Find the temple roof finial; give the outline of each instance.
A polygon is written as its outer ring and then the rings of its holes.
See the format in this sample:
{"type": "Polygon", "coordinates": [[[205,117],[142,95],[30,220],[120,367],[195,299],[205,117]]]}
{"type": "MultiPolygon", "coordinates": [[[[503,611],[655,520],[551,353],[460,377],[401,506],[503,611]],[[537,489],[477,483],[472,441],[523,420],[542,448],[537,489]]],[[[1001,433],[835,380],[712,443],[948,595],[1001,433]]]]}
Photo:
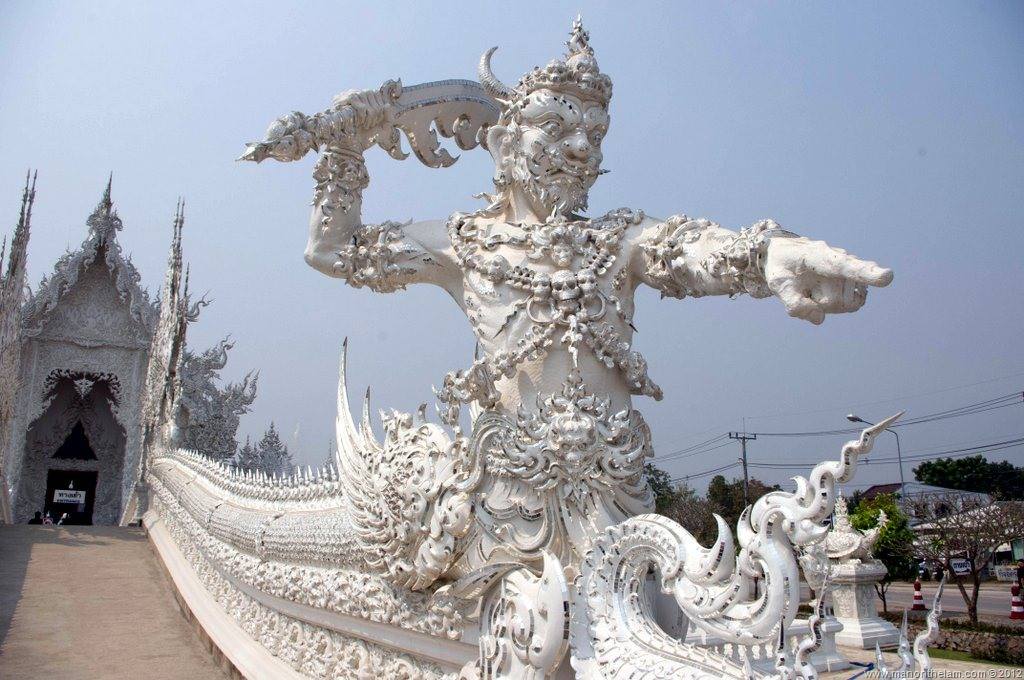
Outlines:
{"type": "Polygon", "coordinates": [[[172,255],[177,266],[180,267],[182,254],[181,248],[184,219],[184,209],[185,203],[183,198],[179,197],[173,223],[172,250],[172,255]]]}
{"type": "Polygon", "coordinates": [[[182,300],[187,300],[189,295],[190,281],[190,265],[186,263],[185,267],[184,282],[182,296],[182,300]]]}
{"type": "Polygon", "coordinates": [[[102,201],[107,208],[108,212],[112,206],[111,189],[112,191],[112,170],[108,177],[108,182],[106,186],[102,201]]]}
{"type": "MultiPolygon", "coordinates": [[[[25,263],[27,258],[27,249],[30,233],[31,216],[35,198],[36,173],[29,170],[26,174],[19,217],[11,243],[10,257],[7,263],[7,273],[4,279],[11,280],[12,274],[22,280],[24,276],[25,263]]],[[[4,261],[0,257],[0,262],[4,261]]]]}
{"type": "Polygon", "coordinates": [[[101,241],[106,241],[113,237],[116,232],[121,230],[122,222],[113,207],[111,194],[112,190],[112,173],[111,171],[102,198],[87,221],[91,236],[98,236],[101,241]]]}

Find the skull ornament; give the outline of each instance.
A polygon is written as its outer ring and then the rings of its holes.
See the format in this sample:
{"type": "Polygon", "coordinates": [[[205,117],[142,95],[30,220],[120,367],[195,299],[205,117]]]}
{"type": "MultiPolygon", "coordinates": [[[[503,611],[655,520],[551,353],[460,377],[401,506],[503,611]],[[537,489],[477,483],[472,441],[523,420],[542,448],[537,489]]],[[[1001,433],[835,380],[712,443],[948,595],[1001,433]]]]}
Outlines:
{"type": "Polygon", "coordinates": [[[558,302],[576,300],[580,295],[580,291],[576,275],[572,271],[560,270],[552,276],[551,281],[554,297],[558,302]]]}
{"type": "Polygon", "coordinates": [[[539,300],[545,300],[550,296],[552,289],[551,277],[544,273],[536,273],[533,277],[531,283],[531,293],[533,297],[539,300]]]}
{"type": "Polygon", "coordinates": [[[584,269],[576,274],[576,279],[581,293],[584,298],[589,298],[593,296],[597,293],[597,278],[592,269],[584,269]]]}
{"type": "Polygon", "coordinates": [[[494,283],[498,283],[503,281],[510,267],[509,262],[502,255],[497,255],[484,263],[481,269],[481,273],[489,280],[494,283]]]}

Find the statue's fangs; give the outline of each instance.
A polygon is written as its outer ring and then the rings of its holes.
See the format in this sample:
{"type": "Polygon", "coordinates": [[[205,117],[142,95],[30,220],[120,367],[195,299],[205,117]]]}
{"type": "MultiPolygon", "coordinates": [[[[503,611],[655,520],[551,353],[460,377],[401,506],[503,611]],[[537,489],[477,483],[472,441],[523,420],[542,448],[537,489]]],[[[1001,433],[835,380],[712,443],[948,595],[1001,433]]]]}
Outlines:
{"type": "MultiPolygon", "coordinates": [[[[479,82],[443,81],[412,87],[390,80],[376,90],[344,92],[323,113],[292,113],[273,122],[264,141],[248,145],[241,159],[291,161],[319,151],[306,262],[329,276],[383,293],[425,282],[444,288],[464,311],[478,340],[479,354],[469,366],[445,375],[436,393],[442,424],[427,423],[425,412],[385,415],[381,440],[371,430],[367,407],[358,423],[349,412],[343,366],[339,385],[337,474],[295,483],[233,478],[179,452],[153,463],[158,490],[172,468],[188,469],[235,494],[248,509],[232,520],[255,529],[250,539],[225,526],[203,501],[210,533],[264,564],[280,560],[348,568],[373,579],[405,606],[422,592],[427,612],[448,612],[437,630],[458,638],[459,612],[479,617],[479,657],[462,668],[462,677],[525,678],[574,673],[581,678],[814,677],[807,658],[813,639],[789,656],[783,643],[776,666],[756,669],[742,649],[783,639],[797,612],[801,555],[823,541],[837,485],[851,478],[858,459],[899,415],[883,420],[843,447],[839,461],[820,463],[794,492],[770,492],[744,511],[734,535],[720,518],[718,541],[704,548],[681,525],[655,514],[642,466],[653,453],[649,430],[631,396],[663,397],[642,356],[632,349],[634,290],[643,283],[675,298],[744,294],[778,298],[790,315],[817,324],[828,314],[857,311],[871,286],[887,286],[892,271],[764,220],[738,232],[682,214],[659,220],[625,207],[594,218],[583,217],[590,189],[601,173],[601,145],[610,125],[611,79],[600,70],[580,20],[574,22],[565,57],[528,72],[514,86],[502,83],[492,70],[493,47],[479,61],[479,82]],[[360,201],[370,179],[362,156],[373,144],[402,159],[402,132],[422,162],[440,168],[456,160],[440,148],[438,136],[453,137],[463,150],[481,144],[495,160],[494,187],[482,209],[427,222],[363,224],[360,201]],[[662,592],[672,597],[691,625],[742,650],[729,657],[669,635],[654,621],[652,568],[662,592]]],[[[304,570],[292,595],[301,600],[304,570]]]]}

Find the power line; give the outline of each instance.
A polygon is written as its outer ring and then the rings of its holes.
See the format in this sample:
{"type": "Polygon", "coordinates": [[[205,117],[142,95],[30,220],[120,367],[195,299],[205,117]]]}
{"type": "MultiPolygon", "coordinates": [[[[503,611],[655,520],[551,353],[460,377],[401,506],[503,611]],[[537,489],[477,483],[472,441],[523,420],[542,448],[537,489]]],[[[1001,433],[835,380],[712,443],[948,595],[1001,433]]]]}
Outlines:
{"type": "MultiPolygon", "coordinates": [[[[910,426],[981,413],[1024,403],[1024,392],[1015,392],[1010,394],[979,402],[955,408],[928,414],[898,422],[890,427],[890,429],[910,426]]],[[[797,437],[828,436],[850,434],[861,432],[861,428],[843,428],[831,430],[780,432],[757,432],[757,436],[772,437],[797,437]]]]}
{"type": "MultiPolygon", "coordinates": [[[[965,446],[963,447],[984,446],[986,441],[985,439],[980,440],[975,438],[975,439],[945,442],[947,446],[956,447],[965,446]]],[[[909,454],[931,453],[934,450],[930,447],[920,448],[906,450],[904,455],[909,454]]],[[[1002,439],[1015,439],[1020,437],[1024,437],[1024,433],[1008,433],[1009,434],[994,435],[1002,439]]]]}
{"type": "MultiPolygon", "coordinates": [[[[799,437],[826,436],[859,433],[861,428],[844,428],[827,431],[780,432],[732,433],[723,434],[656,458],[661,463],[678,460],[704,454],[727,446],[730,442],[723,439],[739,439],[743,450],[748,439],[755,439],[759,436],[770,437],[799,437]]],[[[1015,392],[981,401],[927,414],[900,422],[890,427],[902,427],[939,421],[1024,404],[1024,392],[1015,392]]],[[[1024,445],[1024,436],[997,442],[990,442],[964,448],[935,452],[927,452],[903,457],[909,461],[920,461],[944,457],[961,457],[977,453],[992,452],[1024,445]]],[[[673,483],[696,479],[727,470],[742,464],[745,472],[747,467],[784,470],[791,469],[807,469],[819,462],[747,463],[745,449],[743,458],[739,461],[695,473],[679,476],[673,479],[673,483]]],[[[883,457],[862,461],[864,465],[896,463],[899,458],[883,457]]]]}
{"type": "MultiPolygon", "coordinates": [[[[903,461],[919,461],[963,457],[975,454],[997,451],[1024,445],[1024,437],[1017,438],[970,447],[925,453],[903,457],[903,461]]],[[[799,462],[773,463],[749,463],[750,467],[769,469],[806,469],[818,463],[801,461],[799,462]]],[[[882,457],[873,459],[866,459],[857,463],[861,465],[884,464],[898,462],[898,457],[882,457]]]]}
{"type": "Polygon", "coordinates": [[[741,464],[737,461],[726,465],[696,473],[682,476],[672,479],[672,483],[680,483],[714,474],[739,466],[741,464]]]}
{"type": "Polygon", "coordinates": [[[673,438],[679,441],[685,441],[711,432],[718,431],[722,428],[728,426],[729,422],[724,422],[715,425],[704,430],[689,433],[689,434],[673,438]]]}
{"type": "Polygon", "coordinates": [[[669,460],[677,458],[688,458],[685,455],[708,444],[717,442],[727,437],[724,433],[703,441],[690,445],[684,449],[679,449],[669,453],[664,456],[659,456],[657,457],[663,460],[669,460]]]}
{"type": "Polygon", "coordinates": [[[665,455],[661,455],[657,456],[658,461],[666,461],[682,459],[705,453],[729,445],[728,441],[718,445],[702,449],[698,448],[709,444],[714,443],[727,438],[725,433],[714,438],[693,446],[675,451],[665,455]]]}
{"type": "Polygon", "coordinates": [[[792,412],[786,412],[753,416],[748,416],[747,419],[765,419],[827,413],[848,408],[856,408],[905,401],[911,399],[943,393],[991,383],[1004,381],[1013,378],[1024,376],[1024,372],[1017,372],[998,377],[980,381],[951,386],[930,391],[899,396],[889,399],[867,402],[862,402],[829,408],[792,412]]]}
{"type": "MultiPolygon", "coordinates": [[[[976,414],[1024,403],[1024,392],[1015,392],[1010,394],[901,421],[890,427],[895,428],[927,423],[950,418],[976,414]]],[[[721,448],[729,443],[717,444],[729,434],[720,435],[657,457],[658,462],[669,462],[704,454],[721,448]]],[[[758,432],[753,434],[770,437],[792,437],[835,436],[859,433],[861,428],[851,427],[829,430],[785,432],[758,432]]],[[[962,386],[963,387],[993,382],[989,380],[962,386]]],[[[940,392],[958,389],[953,387],[935,391],[940,392]]],[[[689,436],[694,436],[711,431],[712,428],[689,436]]]]}

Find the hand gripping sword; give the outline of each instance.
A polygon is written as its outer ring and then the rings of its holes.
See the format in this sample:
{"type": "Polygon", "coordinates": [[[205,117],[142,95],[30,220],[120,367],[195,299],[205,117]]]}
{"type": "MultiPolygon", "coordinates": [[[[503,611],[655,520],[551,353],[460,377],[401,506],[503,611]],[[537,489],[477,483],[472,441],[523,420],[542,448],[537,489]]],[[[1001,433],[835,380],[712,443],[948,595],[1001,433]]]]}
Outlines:
{"type": "MultiPolygon", "coordinates": [[[[367,147],[375,143],[395,158],[401,160],[409,156],[401,148],[399,130],[405,134],[414,153],[428,167],[438,168],[451,166],[458,159],[441,146],[437,135],[453,139],[462,150],[469,150],[477,146],[481,129],[497,121],[500,114],[499,104],[486,93],[481,85],[472,80],[440,80],[403,88],[401,81],[388,81],[380,88],[379,95],[386,103],[376,114],[379,119],[370,124],[372,131],[356,129],[358,113],[355,107],[344,98],[332,108],[310,116],[296,112],[278,119],[270,128],[264,141],[249,143],[240,159],[259,162],[268,158],[284,161],[294,161],[321,147],[348,147],[354,134],[370,135],[364,140],[367,147]]],[[[378,97],[378,93],[369,93],[369,97],[378,97]]]]}

